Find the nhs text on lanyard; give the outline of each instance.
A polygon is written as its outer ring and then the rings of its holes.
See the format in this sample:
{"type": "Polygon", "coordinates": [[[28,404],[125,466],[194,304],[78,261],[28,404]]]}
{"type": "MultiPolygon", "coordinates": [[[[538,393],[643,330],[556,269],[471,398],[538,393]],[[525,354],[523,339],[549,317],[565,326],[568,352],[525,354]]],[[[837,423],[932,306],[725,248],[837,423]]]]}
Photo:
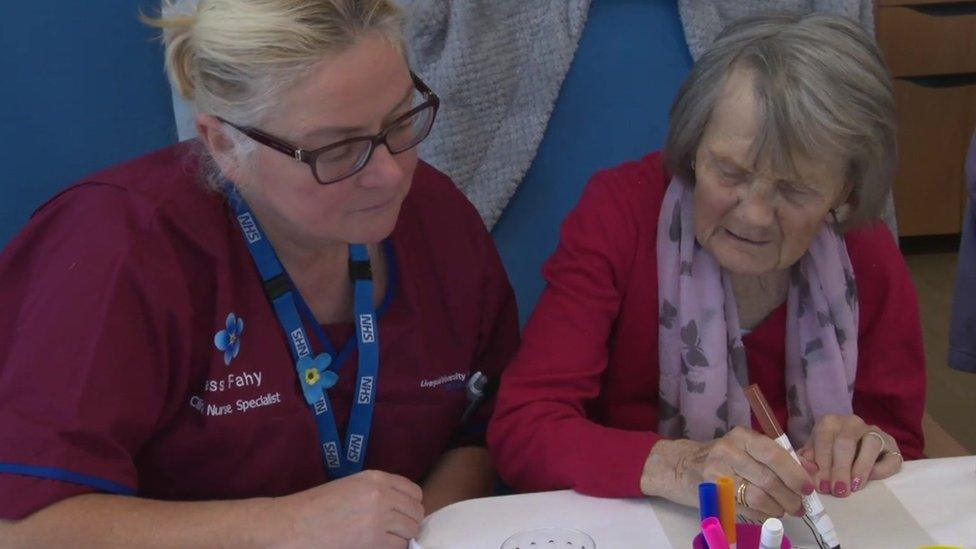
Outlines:
{"type": "MultiPolygon", "coordinates": [[[[310,314],[310,310],[284,270],[272,247],[249,207],[229,183],[225,188],[251,254],[264,284],[265,292],[286,335],[306,401],[313,410],[326,467],[333,478],[348,476],[362,470],[369,438],[376,395],[379,361],[378,325],[373,300],[373,284],[367,248],[362,244],[350,245],[350,275],[353,279],[358,352],[358,378],[348,425],[345,447],[341,443],[333,411],[326,390],[336,380],[336,373],[327,370],[335,360],[335,353],[323,353],[314,357],[297,306],[310,314]]],[[[317,334],[327,348],[332,348],[323,332],[317,334]]],[[[322,329],[313,316],[310,321],[318,332],[322,329]]]]}

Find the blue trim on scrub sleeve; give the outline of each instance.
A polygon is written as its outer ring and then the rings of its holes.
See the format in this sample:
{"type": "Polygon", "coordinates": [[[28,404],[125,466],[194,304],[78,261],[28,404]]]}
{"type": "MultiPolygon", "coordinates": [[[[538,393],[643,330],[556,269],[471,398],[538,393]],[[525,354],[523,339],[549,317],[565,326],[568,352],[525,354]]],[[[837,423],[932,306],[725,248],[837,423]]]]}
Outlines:
{"type": "Polygon", "coordinates": [[[100,491],[114,494],[131,496],[136,494],[135,489],[101,478],[82,474],[59,468],[10,463],[0,463],[0,473],[6,473],[67,482],[91,487],[100,491]]]}

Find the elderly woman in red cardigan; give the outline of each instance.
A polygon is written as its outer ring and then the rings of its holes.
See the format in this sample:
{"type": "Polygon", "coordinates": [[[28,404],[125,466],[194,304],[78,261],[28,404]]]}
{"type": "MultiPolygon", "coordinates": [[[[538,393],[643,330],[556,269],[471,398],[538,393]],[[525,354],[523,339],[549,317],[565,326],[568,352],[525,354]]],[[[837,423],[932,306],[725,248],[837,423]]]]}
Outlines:
{"type": "Polygon", "coordinates": [[[736,478],[745,513],[757,518],[801,511],[801,496],[817,491],[847,498],[872,481],[896,474],[905,459],[921,457],[925,376],[916,294],[893,235],[877,218],[889,189],[895,162],[894,105],[891,80],[871,39],[856,25],[839,17],[774,15],[744,19],[730,26],[695,66],[675,101],[665,150],[596,174],[563,226],[560,245],[543,269],[548,285],[525,332],[522,348],[504,376],[488,440],[502,478],[519,490],[573,489],[587,494],[612,497],[659,496],[687,505],[696,504],[697,484],[723,474],[736,478]],[[753,425],[743,387],[758,383],[802,458],[800,465],[753,425]]]}

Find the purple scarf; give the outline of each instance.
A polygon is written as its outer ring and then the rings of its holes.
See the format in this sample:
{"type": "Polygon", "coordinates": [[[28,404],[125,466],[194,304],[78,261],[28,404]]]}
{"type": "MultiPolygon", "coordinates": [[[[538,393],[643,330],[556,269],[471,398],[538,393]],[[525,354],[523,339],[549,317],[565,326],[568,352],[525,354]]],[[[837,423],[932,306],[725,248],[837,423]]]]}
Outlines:
{"type": "MultiPolygon", "coordinates": [[[[667,189],[658,222],[657,250],[659,291],[659,355],[660,365],[659,434],[670,437],[706,441],[719,438],[735,426],[751,426],[750,411],[743,389],[749,384],[747,361],[729,274],[697,243],[694,232],[694,204],[692,188],[675,177],[667,189]]],[[[854,382],[857,364],[858,306],[853,271],[843,238],[826,222],[800,260],[791,267],[787,304],[785,380],[789,413],[787,433],[795,446],[804,445],[812,430],[815,420],[825,414],[851,414],[854,382]]]]}

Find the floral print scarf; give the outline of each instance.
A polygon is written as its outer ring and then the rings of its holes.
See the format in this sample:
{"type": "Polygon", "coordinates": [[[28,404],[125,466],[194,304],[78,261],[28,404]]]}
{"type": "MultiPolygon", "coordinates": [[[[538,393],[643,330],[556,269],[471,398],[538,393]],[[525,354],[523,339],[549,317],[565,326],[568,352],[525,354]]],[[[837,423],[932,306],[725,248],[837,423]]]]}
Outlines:
{"type": "MultiPolygon", "coordinates": [[[[659,296],[659,359],[660,363],[659,434],[670,437],[704,441],[719,438],[735,426],[751,426],[750,409],[743,390],[749,383],[748,367],[729,274],[697,243],[694,232],[694,204],[692,187],[675,177],[667,189],[658,222],[657,245],[659,296]]],[[[803,445],[809,437],[816,419],[827,413],[851,415],[854,382],[857,364],[858,302],[852,267],[843,238],[826,222],[800,260],[791,267],[787,304],[785,379],[789,414],[787,433],[795,445],[803,445]]]]}

